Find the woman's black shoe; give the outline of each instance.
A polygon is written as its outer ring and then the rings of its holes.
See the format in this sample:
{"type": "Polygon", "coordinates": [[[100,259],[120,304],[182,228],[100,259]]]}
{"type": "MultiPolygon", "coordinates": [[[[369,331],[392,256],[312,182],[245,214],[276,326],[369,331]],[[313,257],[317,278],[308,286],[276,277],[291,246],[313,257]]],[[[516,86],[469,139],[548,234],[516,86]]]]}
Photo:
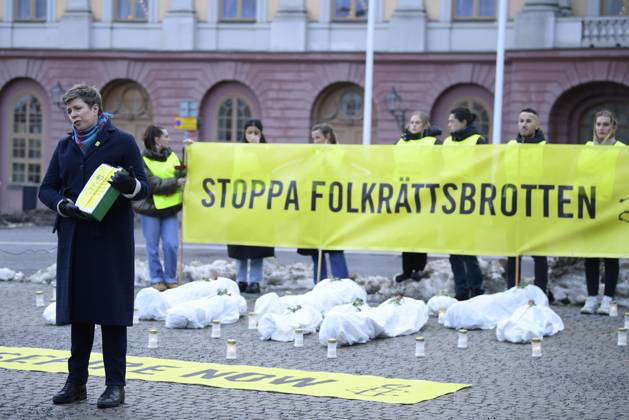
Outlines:
{"type": "Polygon", "coordinates": [[[246,291],[248,284],[245,282],[238,282],[239,291],[242,293],[244,293],[246,291]]]}
{"type": "Polygon", "coordinates": [[[395,276],[395,281],[396,283],[400,283],[406,280],[411,278],[412,272],[404,272],[395,276]]]}
{"type": "Polygon", "coordinates": [[[105,390],[102,395],[98,398],[97,403],[97,408],[111,408],[116,407],[124,403],[125,395],[124,386],[107,386],[105,390]]]}
{"type": "Polygon", "coordinates": [[[74,383],[67,379],[65,384],[61,391],[53,396],[53,404],[66,404],[84,400],[87,398],[85,385],[79,385],[74,383]]]}
{"type": "Polygon", "coordinates": [[[255,294],[259,294],[260,292],[260,288],[259,283],[252,283],[250,284],[249,284],[246,290],[247,293],[255,294]]]}

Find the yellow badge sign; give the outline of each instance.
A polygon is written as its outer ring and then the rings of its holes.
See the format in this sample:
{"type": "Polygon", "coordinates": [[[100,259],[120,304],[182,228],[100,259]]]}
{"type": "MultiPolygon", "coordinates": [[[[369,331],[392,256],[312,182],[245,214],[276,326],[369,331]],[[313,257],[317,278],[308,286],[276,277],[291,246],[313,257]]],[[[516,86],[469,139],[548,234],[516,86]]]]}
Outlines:
{"type": "MultiPolygon", "coordinates": [[[[332,372],[317,372],[239,365],[227,365],[145,357],[127,356],[127,379],[132,379],[202,385],[223,388],[242,389],[374,401],[387,403],[412,404],[431,399],[466,388],[470,385],[443,383],[431,381],[400,379],[332,372]]],[[[67,363],[70,353],[66,351],[38,348],[6,347],[0,346],[0,367],[8,369],[62,373],[67,373],[67,363]]],[[[91,353],[89,375],[105,376],[102,354],[91,353]]]]}
{"type": "Polygon", "coordinates": [[[335,249],[357,249],[487,255],[531,255],[628,257],[629,253],[629,225],[623,216],[629,209],[629,147],[596,147],[557,145],[479,145],[410,147],[337,145],[294,145],[194,143],[187,150],[189,172],[184,205],[184,240],[190,242],[335,249]]]}

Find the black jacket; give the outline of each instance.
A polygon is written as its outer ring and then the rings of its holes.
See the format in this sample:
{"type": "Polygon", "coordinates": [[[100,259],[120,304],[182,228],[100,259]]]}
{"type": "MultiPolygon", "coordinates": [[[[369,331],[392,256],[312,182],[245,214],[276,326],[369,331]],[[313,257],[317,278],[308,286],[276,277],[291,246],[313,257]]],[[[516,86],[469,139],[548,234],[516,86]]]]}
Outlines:
{"type": "Polygon", "coordinates": [[[532,144],[539,143],[545,141],[546,141],[545,135],[541,129],[537,129],[532,137],[523,137],[518,133],[517,137],[516,138],[517,143],[532,144]]]}
{"type": "MultiPolygon", "coordinates": [[[[161,195],[169,195],[174,193],[180,188],[177,184],[177,178],[161,178],[152,174],[149,168],[143,160],[144,167],[150,188],[151,194],[144,200],[133,202],[133,207],[136,213],[147,216],[156,217],[167,217],[175,215],[181,210],[182,204],[162,209],[156,209],[153,197],[154,194],[161,195]]],[[[150,150],[143,151],[143,156],[149,159],[163,162],[172,154],[172,149],[163,149],[159,152],[150,150]]]]}
{"type": "MultiPolygon", "coordinates": [[[[469,126],[464,129],[451,133],[452,140],[456,142],[464,140],[471,136],[476,134],[480,134],[477,128],[474,124],[470,124],[469,126]]],[[[476,144],[487,144],[486,139],[481,135],[476,144]]]]}

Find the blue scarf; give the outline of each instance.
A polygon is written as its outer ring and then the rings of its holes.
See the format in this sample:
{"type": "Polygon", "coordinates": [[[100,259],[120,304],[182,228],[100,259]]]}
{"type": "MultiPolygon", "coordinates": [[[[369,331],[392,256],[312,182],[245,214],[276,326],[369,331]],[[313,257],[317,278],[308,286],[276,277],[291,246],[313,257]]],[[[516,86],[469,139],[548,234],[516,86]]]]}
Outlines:
{"type": "Polygon", "coordinates": [[[84,155],[89,151],[97,139],[97,135],[101,128],[110,120],[111,114],[103,112],[100,116],[97,123],[91,127],[85,130],[80,131],[73,127],[73,131],[72,135],[73,139],[79,147],[79,148],[84,155]]]}

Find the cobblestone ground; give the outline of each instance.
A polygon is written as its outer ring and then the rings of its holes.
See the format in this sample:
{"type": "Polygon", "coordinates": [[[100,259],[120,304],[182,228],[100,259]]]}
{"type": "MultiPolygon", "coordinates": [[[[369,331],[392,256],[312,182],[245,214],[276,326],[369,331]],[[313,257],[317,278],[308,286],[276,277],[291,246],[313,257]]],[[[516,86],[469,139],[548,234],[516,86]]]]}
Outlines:
{"type": "MultiPolygon", "coordinates": [[[[255,331],[247,330],[246,319],[223,327],[225,337],[238,339],[241,364],[309,370],[331,371],[472,384],[471,388],[415,405],[395,405],[372,402],[207,387],[203,386],[128,380],[124,407],[103,411],[96,408],[96,400],[104,388],[104,378],[94,377],[88,381],[88,401],[67,406],[53,406],[50,398],[64,383],[66,375],[0,369],[0,380],[3,395],[0,399],[0,418],[127,418],[140,419],[171,418],[181,419],[216,418],[279,419],[288,418],[381,419],[414,418],[473,418],[477,419],[552,418],[615,419],[626,418],[629,384],[627,349],[616,345],[616,329],[621,326],[622,318],[580,315],[577,307],[554,307],[566,324],[566,331],[544,340],[542,359],[531,359],[529,346],[496,342],[494,330],[470,332],[470,348],[463,350],[456,349],[456,332],[441,327],[432,317],[422,331],[427,343],[427,358],[414,358],[414,336],[377,340],[367,344],[340,348],[338,360],[329,360],[314,336],[306,336],[304,349],[295,349],[290,343],[260,342],[255,331]]],[[[0,283],[0,345],[53,348],[65,350],[69,348],[69,327],[46,326],[41,316],[42,310],[34,305],[34,293],[44,286],[34,284],[0,283]]],[[[129,355],[224,363],[225,340],[210,339],[210,330],[168,330],[160,322],[143,322],[129,329],[129,355]],[[161,348],[154,350],[146,349],[147,330],[152,327],[159,328],[161,348]]],[[[102,352],[100,340],[97,336],[93,351],[102,352]]]]}

